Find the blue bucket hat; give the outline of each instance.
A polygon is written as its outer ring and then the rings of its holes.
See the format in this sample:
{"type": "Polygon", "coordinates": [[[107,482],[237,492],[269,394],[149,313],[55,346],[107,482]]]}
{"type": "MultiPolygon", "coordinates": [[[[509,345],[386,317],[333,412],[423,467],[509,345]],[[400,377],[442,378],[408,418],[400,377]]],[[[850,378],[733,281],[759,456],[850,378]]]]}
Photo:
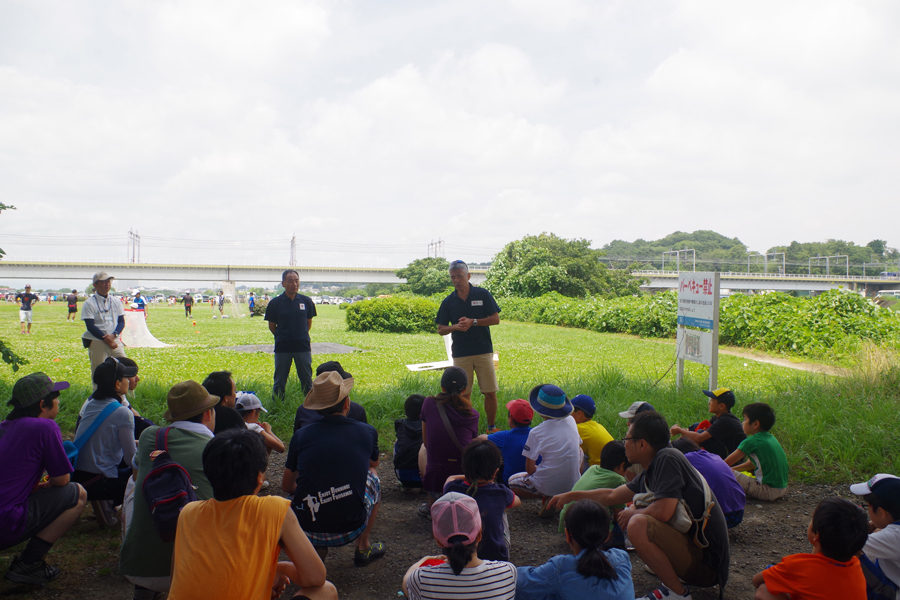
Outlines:
{"type": "Polygon", "coordinates": [[[529,395],[529,401],[533,409],[544,418],[554,418],[552,419],[564,418],[572,413],[573,407],[562,389],[554,385],[548,384],[542,384],[533,388],[529,395]]]}

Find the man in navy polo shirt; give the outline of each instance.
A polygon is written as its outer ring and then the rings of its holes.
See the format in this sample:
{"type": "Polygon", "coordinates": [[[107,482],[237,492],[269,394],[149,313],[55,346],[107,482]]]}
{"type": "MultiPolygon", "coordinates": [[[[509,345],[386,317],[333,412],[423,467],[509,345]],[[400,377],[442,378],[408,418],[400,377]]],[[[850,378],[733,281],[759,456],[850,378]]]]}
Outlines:
{"type": "Polygon", "coordinates": [[[475,373],[484,399],[484,406],[487,419],[487,434],[497,431],[495,424],[497,409],[497,393],[499,389],[493,362],[493,348],[489,326],[499,324],[499,307],[490,293],[483,288],[469,285],[470,274],[465,262],[458,260],[450,263],[449,274],[455,290],[443,300],[436,317],[439,335],[452,334],[451,352],[454,365],[465,369],[468,379],[466,395],[470,397],[475,373]]]}
{"type": "Polygon", "coordinates": [[[282,281],[284,292],[268,303],[264,319],[269,322],[269,328],[275,337],[274,354],[274,374],[273,397],[283,398],[285,387],[293,362],[304,393],[308,393],[312,387],[311,350],[309,331],[316,313],[315,303],[309,297],[298,293],[300,285],[299,275],[296,270],[290,269],[283,272],[282,281]]]}

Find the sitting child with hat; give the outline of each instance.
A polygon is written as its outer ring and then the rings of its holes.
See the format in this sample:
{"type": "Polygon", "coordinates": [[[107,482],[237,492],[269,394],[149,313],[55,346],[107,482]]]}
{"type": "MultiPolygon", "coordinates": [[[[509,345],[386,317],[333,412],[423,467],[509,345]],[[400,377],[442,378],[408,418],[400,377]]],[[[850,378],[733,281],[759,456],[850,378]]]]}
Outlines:
{"type": "Polygon", "coordinates": [[[261,435],[265,444],[268,453],[270,454],[273,450],[279,453],[285,452],[285,447],[282,441],[272,433],[272,429],[269,423],[259,421],[260,412],[269,412],[263,407],[259,398],[252,392],[239,391],[237,394],[235,408],[244,421],[248,429],[261,435]]]}
{"type": "Polygon", "coordinates": [[[593,399],[589,395],[579,394],[572,399],[573,411],[572,415],[577,427],[579,435],[582,441],[581,448],[585,456],[585,464],[583,470],[590,466],[599,465],[601,461],[601,453],[605,445],[613,439],[603,425],[593,419],[596,409],[596,405],[593,399]]]}
{"type": "Polygon", "coordinates": [[[571,416],[573,408],[564,391],[555,385],[543,384],[532,389],[529,396],[530,405],[545,420],[529,433],[523,452],[526,459],[526,470],[509,477],[509,487],[521,498],[542,498],[542,507],[539,517],[548,518],[555,514],[555,509],[547,509],[547,503],[552,496],[570,491],[579,478],[582,459],[581,442],[575,421],[571,416]]]}
{"type": "Polygon", "coordinates": [[[898,598],[900,585],[900,478],[889,474],[877,474],[868,481],[850,486],[850,491],[862,497],[867,507],[869,522],[869,535],[859,558],[865,576],[868,597],[878,600],[898,598]]]}
{"type": "Polygon", "coordinates": [[[525,444],[531,429],[530,425],[534,415],[534,411],[525,399],[516,399],[507,403],[509,430],[502,430],[489,434],[479,435],[478,439],[490,441],[501,451],[503,462],[503,471],[501,477],[503,483],[508,484],[509,477],[516,473],[525,471],[526,460],[522,453],[525,444]]]}

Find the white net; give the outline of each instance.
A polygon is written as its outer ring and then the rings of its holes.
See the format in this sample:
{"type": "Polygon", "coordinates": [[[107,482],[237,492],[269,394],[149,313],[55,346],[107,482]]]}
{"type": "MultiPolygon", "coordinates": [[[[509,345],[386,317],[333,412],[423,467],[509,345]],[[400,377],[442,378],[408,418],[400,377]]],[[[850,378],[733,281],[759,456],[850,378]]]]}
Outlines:
{"type": "Polygon", "coordinates": [[[240,298],[236,290],[235,283],[231,281],[222,282],[222,288],[225,299],[224,314],[233,318],[235,318],[247,316],[248,311],[244,300],[240,298]]]}

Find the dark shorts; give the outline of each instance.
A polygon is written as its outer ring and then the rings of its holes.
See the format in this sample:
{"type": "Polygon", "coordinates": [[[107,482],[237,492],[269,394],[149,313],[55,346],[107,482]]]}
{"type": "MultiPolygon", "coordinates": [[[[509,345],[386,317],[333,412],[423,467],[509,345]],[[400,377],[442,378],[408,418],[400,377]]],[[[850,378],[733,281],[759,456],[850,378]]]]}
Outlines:
{"type": "Polygon", "coordinates": [[[71,482],[65,486],[40,489],[29,496],[28,501],[25,528],[19,538],[13,543],[0,549],[9,548],[29,539],[49,526],[66,511],[76,506],[78,502],[80,485],[71,482]]]}
{"type": "Polygon", "coordinates": [[[68,307],[68,312],[71,313],[77,313],[77,307],[68,307]]]}

